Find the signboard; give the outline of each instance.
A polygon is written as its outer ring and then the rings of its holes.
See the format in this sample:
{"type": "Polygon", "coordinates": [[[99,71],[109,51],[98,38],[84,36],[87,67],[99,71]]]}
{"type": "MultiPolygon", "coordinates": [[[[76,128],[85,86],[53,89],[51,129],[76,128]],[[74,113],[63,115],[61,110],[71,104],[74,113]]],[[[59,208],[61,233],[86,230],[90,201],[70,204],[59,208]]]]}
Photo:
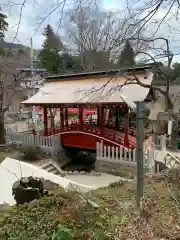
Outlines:
{"type": "Polygon", "coordinates": [[[32,112],[32,120],[34,124],[36,121],[36,111],[34,109],[32,112]]]}
{"type": "Polygon", "coordinates": [[[157,119],[160,121],[169,121],[169,116],[168,112],[161,112],[159,113],[158,114],[157,119]]]}
{"type": "Polygon", "coordinates": [[[172,133],[172,121],[169,121],[168,124],[168,135],[171,135],[172,133]]]}

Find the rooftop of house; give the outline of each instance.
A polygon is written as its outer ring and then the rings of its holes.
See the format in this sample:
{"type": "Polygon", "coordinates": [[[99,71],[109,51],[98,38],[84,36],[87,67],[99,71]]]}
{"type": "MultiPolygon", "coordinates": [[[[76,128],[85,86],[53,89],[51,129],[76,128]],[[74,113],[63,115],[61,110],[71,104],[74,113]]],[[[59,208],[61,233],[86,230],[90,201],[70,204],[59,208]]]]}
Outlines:
{"type": "Polygon", "coordinates": [[[68,80],[84,78],[95,77],[102,76],[100,77],[107,76],[120,76],[124,74],[125,72],[140,71],[145,71],[153,68],[154,64],[147,64],[143,65],[137,65],[130,67],[115,69],[109,69],[89,71],[73,72],[64,74],[46,75],[43,77],[47,80],[45,81],[60,80],[68,80]]]}

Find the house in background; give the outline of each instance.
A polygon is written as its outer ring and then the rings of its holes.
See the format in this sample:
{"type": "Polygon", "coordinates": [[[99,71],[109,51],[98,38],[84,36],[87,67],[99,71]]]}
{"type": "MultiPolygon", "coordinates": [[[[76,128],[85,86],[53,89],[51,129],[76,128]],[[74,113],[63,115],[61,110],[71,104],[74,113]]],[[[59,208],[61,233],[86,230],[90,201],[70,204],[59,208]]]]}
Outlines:
{"type": "Polygon", "coordinates": [[[20,79],[19,86],[18,88],[17,86],[17,90],[26,92],[25,93],[25,94],[28,98],[37,92],[40,88],[44,82],[43,74],[46,72],[46,69],[34,69],[32,75],[32,69],[30,68],[22,68],[20,69],[16,69],[19,74],[20,79]]]}
{"type": "MultiPolygon", "coordinates": [[[[8,55],[4,58],[8,63],[7,69],[18,76],[15,83],[15,79],[9,74],[5,77],[8,78],[4,82],[3,101],[5,106],[9,106],[8,112],[15,113],[19,112],[21,102],[36,93],[43,83],[43,73],[47,70],[43,69],[34,69],[32,74],[31,62],[30,55],[30,48],[22,45],[4,42],[5,41],[0,41],[0,45],[5,53],[5,55],[7,51],[8,55]]],[[[37,59],[39,52],[34,50],[34,58],[37,59]]],[[[34,60],[34,64],[38,61],[34,60]]]]}

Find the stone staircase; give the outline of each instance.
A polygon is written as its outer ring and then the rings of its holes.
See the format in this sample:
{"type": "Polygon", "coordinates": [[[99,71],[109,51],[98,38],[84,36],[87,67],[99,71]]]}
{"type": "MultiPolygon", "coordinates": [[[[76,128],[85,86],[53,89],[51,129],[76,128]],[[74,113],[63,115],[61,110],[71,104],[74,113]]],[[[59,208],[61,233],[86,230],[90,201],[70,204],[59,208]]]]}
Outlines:
{"type": "Polygon", "coordinates": [[[166,167],[170,169],[172,168],[176,168],[180,166],[180,153],[175,151],[170,151],[166,150],[162,151],[162,150],[160,151],[156,150],[155,153],[155,160],[160,163],[161,161],[164,165],[165,164],[166,167]]]}
{"type": "Polygon", "coordinates": [[[44,169],[45,170],[50,173],[63,177],[65,176],[64,172],[60,167],[59,165],[58,167],[58,164],[52,161],[50,161],[40,166],[40,168],[44,169]]]}

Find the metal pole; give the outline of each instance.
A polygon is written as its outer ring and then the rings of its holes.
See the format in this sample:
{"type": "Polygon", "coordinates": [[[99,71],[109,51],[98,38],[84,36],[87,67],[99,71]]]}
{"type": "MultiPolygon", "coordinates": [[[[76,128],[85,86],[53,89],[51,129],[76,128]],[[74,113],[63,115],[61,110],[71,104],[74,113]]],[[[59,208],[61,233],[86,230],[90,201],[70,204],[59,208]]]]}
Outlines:
{"type": "Polygon", "coordinates": [[[137,102],[136,119],[136,154],[137,172],[137,197],[136,195],[137,206],[140,207],[140,204],[143,197],[143,169],[144,165],[143,160],[144,155],[143,150],[144,132],[144,124],[142,116],[142,102],[137,102]]]}
{"type": "Polygon", "coordinates": [[[33,89],[33,95],[36,93],[34,88],[35,84],[34,68],[33,62],[34,58],[33,43],[32,37],[30,40],[30,46],[31,50],[30,48],[30,54],[31,68],[32,83],[33,87],[32,85],[33,89]]]}

